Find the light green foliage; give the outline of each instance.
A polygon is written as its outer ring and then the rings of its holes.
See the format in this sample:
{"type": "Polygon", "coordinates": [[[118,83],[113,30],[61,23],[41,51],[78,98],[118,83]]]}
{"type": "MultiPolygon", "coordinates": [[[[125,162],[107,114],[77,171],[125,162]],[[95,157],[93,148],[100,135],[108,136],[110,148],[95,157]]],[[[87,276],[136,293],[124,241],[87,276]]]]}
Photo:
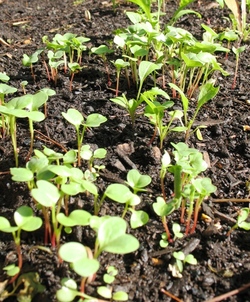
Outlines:
{"type": "Polygon", "coordinates": [[[103,123],[107,121],[107,118],[97,113],[90,114],[85,121],[83,116],[77,109],[70,108],[67,112],[68,113],[62,112],[63,117],[70,123],[75,127],[77,136],[78,154],[78,166],[82,165],[81,164],[81,149],[84,136],[86,129],[89,128],[98,127],[103,123]]]}
{"type": "Polygon", "coordinates": [[[20,206],[14,213],[14,220],[16,224],[16,226],[11,226],[10,223],[5,217],[1,216],[0,219],[0,231],[9,233],[13,233],[14,238],[16,243],[20,243],[20,236],[21,230],[23,230],[27,232],[31,232],[41,227],[42,223],[42,222],[41,218],[33,216],[33,211],[30,207],[26,206],[20,206]]]}
{"type": "Polygon", "coordinates": [[[169,99],[168,94],[161,89],[155,87],[141,94],[141,98],[148,104],[145,108],[144,115],[149,118],[150,122],[155,125],[155,132],[157,131],[159,135],[160,139],[160,149],[162,149],[164,140],[170,132],[184,132],[187,128],[182,125],[182,119],[183,113],[179,110],[169,111],[168,113],[166,110],[174,105],[174,101],[166,101],[163,103],[156,101],[156,97],[159,96],[166,97],[164,98],[169,99]],[[171,127],[172,123],[176,119],[180,120],[181,126],[175,126],[171,127]],[[171,119],[166,123],[164,119],[167,112],[171,119]]]}
{"type": "Polygon", "coordinates": [[[129,234],[126,234],[126,230],[127,226],[126,221],[121,218],[117,217],[107,217],[104,219],[99,220],[98,217],[90,218],[90,226],[94,228],[97,233],[95,253],[95,257],[98,257],[102,251],[111,252],[109,253],[125,254],[130,253],[138,249],[139,243],[137,239],[133,236],[129,234]],[[116,228],[116,232],[112,231],[116,228]]]}
{"type": "Polygon", "coordinates": [[[183,272],[184,266],[186,263],[194,265],[198,264],[197,263],[197,259],[191,254],[186,255],[181,251],[177,252],[174,252],[173,255],[176,260],[175,261],[174,265],[169,264],[169,268],[172,272],[173,277],[182,278],[182,274],[181,273],[183,272]]]}
{"type": "Polygon", "coordinates": [[[249,229],[250,231],[250,224],[247,220],[249,216],[250,210],[249,208],[241,208],[239,212],[238,211],[237,221],[235,225],[231,228],[227,234],[227,235],[231,234],[232,231],[238,228],[241,228],[248,231],[249,229]]]}
{"type": "Polygon", "coordinates": [[[63,260],[71,263],[72,265],[73,270],[79,275],[83,277],[87,277],[92,275],[98,271],[99,267],[99,263],[96,259],[92,259],[88,257],[87,251],[85,247],[80,243],[76,242],[70,242],[63,244],[59,249],[59,255],[63,260]]]}

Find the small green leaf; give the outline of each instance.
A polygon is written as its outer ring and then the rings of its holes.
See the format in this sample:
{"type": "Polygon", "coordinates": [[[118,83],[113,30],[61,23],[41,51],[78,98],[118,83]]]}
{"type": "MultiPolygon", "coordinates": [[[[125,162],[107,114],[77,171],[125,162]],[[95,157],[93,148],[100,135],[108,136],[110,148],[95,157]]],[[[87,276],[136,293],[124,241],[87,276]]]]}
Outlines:
{"type": "Polygon", "coordinates": [[[127,181],[128,185],[132,188],[137,192],[138,191],[144,191],[143,188],[150,184],[151,180],[151,177],[147,175],[142,175],[138,170],[134,169],[133,169],[129,171],[127,175],[127,181]]]}
{"type": "Polygon", "coordinates": [[[29,170],[25,168],[10,168],[10,172],[12,176],[12,180],[14,181],[21,182],[28,182],[32,180],[33,180],[33,175],[32,171],[29,170]]]}
{"type": "Polygon", "coordinates": [[[91,217],[91,214],[88,212],[84,210],[82,210],[78,209],[80,210],[75,210],[70,213],[69,216],[67,216],[63,213],[59,213],[57,216],[57,218],[58,222],[64,226],[71,227],[78,225],[83,226],[89,225],[89,221],[91,217]]]}
{"type": "Polygon", "coordinates": [[[190,254],[186,256],[184,260],[185,263],[188,263],[193,265],[197,265],[197,259],[191,254],[190,254]]]}
{"type": "Polygon", "coordinates": [[[146,61],[141,61],[141,62],[139,66],[139,73],[140,81],[143,82],[149,74],[150,74],[154,71],[161,68],[161,66],[152,62],[146,61]]]}
{"type": "Polygon", "coordinates": [[[185,258],[185,254],[181,251],[177,252],[174,252],[173,255],[176,259],[183,261],[185,258]]]}
{"type": "Polygon", "coordinates": [[[122,203],[126,203],[131,197],[132,193],[127,186],[126,186],[122,184],[110,184],[106,189],[104,194],[109,198],[117,202],[122,203]]]}
{"type": "Polygon", "coordinates": [[[103,286],[101,286],[97,288],[97,291],[99,295],[107,299],[111,299],[112,297],[112,290],[110,288],[103,286]]]}
{"type": "Polygon", "coordinates": [[[86,126],[91,128],[92,127],[99,127],[101,123],[103,123],[107,121],[107,118],[102,115],[97,113],[93,113],[88,116],[86,120],[85,125],[86,126]]]}
{"type": "Polygon", "coordinates": [[[122,291],[116,291],[118,292],[114,292],[112,296],[113,300],[118,301],[128,301],[129,298],[127,293],[122,291]]]}
{"type": "Polygon", "coordinates": [[[12,276],[11,277],[16,275],[20,272],[20,268],[14,264],[11,264],[7,266],[2,269],[5,270],[8,276],[12,276]]]}
{"type": "Polygon", "coordinates": [[[132,214],[130,220],[130,224],[132,229],[134,229],[140,227],[144,225],[148,222],[149,218],[148,214],[145,212],[141,210],[137,211],[132,211],[132,214]]]}
{"type": "Polygon", "coordinates": [[[70,123],[76,127],[78,128],[82,123],[83,123],[84,119],[82,115],[78,110],[70,108],[71,109],[68,109],[67,113],[63,112],[62,113],[63,117],[70,123]]]}
{"type": "Polygon", "coordinates": [[[78,259],[87,258],[87,254],[86,249],[81,243],[75,242],[70,242],[63,244],[59,249],[59,256],[65,261],[72,263],[78,260],[78,259]]]}
{"type": "Polygon", "coordinates": [[[112,253],[122,254],[131,253],[139,248],[139,243],[137,239],[133,236],[125,233],[127,225],[125,220],[121,218],[117,217],[110,217],[103,221],[99,227],[97,237],[99,244],[100,251],[104,251],[112,253]]]}
{"type": "Polygon", "coordinates": [[[73,301],[78,294],[79,294],[77,290],[77,286],[76,282],[73,279],[65,278],[61,280],[62,286],[62,288],[57,291],[56,294],[56,298],[61,302],[69,302],[73,301]]]}
{"type": "Polygon", "coordinates": [[[34,199],[42,205],[46,207],[54,207],[60,197],[60,193],[57,187],[49,182],[44,180],[38,180],[37,183],[37,188],[31,190],[31,194],[34,199]]]}

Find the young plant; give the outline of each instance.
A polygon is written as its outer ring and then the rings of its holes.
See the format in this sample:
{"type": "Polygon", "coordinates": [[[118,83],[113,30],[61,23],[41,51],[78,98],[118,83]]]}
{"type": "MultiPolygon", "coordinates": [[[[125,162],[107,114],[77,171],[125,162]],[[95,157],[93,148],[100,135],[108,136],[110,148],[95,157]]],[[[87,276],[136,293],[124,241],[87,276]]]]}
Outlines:
{"type": "Polygon", "coordinates": [[[77,138],[78,154],[78,166],[82,165],[81,164],[81,150],[82,144],[84,137],[85,132],[87,128],[99,127],[100,125],[101,124],[107,121],[107,118],[98,113],[90,114],[85,121],[83,116],[78,110],[74,109],[68,109],[67,113],[62,113],[63,117],[70,123],[75,127],[76,131],[77,138]]]}
{"type": "Polygon", "coordinates": [[[137,100],[133,98],[128,100],[125,94],[122,94],[122,96],[114,98],[111,98],[110,100],[123,108],[127,111],[130,117],[132,124],[133,129],[135,125],[136,115],[136,111],[137,109],[144,100],[141,97],[137,102],[137,100]]]}
{"type": "MultiPolygon", "coordinates": [[[[108,186],[105,191],[95,210],[98,214],[99,209],[103,202],[106,197],[112,200],[125,205],[124,212],[123,210],[122,218],[124,218],[128,210],[132,213],[130,218],[130,222],[131,228],[136,228],[140,227],[144,225],[148,222],[149,218],[147,213],[141,210],[135,210],[135,206],[141,203],[140,197],[134,193],[132,193],[128,187],[122,184],[117,184],[115,183],[108,186]]],[[[145,176],[132,170],[127,177],[128,183],[132,186],[137,186],[132,189],[143,191],[145,185],[151,181],[145,174],[145,176]]]]}
{"type": "Polygon", "coordinates": [[[181,251],[177,252],[174,252],[173,255],[175,259],[175,263],[173,265],[169,264],[169,268],[172,273],[173,277],[182,278],[182,274],[184,267],[185,264],[197,265],[197,259],[191,254],[186,255],[181,251]]]}
{"type": "Polygon", "coordinates": [[[16,168],[18,165],[18,158],[17,139],[17,134],[16,127],[17,129],[16,120],[18,118],[26,118],[27,116],[27,112],[24,108],[28,106],[30,103],[30,99],[27,97],[24,98],[22,97],[18,98],[15,98],[6,103],[5,104],[0,106],[0,113],[4,116],[6,117],[5,121],[8,122],[8,127],[11,137],[14,154],[16,168]]]}
{"type": "Polygon", "coordinates": [[[198,213],[201,205],[204,199],[209,196],[216,191],[217,188],[211,183],[211,179],[206,177],[204,178],[199,178],[192,180],[190,184],[187,184],[184,188],[183,193],[183,197],[187,200],[189,200],[188,213],[186,228],[186,234],[194,232],[197,224],[198,217],[198,213]],[[190,226],[191,216],[194,212],[194,214],[193,226],[190,231],[190,226]],[[194,205],[195,203],[195,207],[194,209],[194,205]]]}
{"type": "Polygon", "coordinates": [[[235,71],[232,87],[232,89],[235,89],[236,85],[236,82],[238,74],[239,62],[240,58],[240,54],[244,51],[245,51],[246,47],[246,45],[242,46],[237,48],[233,47],[232,50],[234,53],[236,57],[236,62],[235,71]]]}
{"type": "MultiPolygon", "coordinates": [[[[183,238],[184,234],[181,231],[181,226],[177,223],[173,223],[172,228],[172,229],[174,236],[173,240],[176,240],[178,238],[183,238]]],[[[160,245],[162,248],[166,248],[168,245],[169,244],[167,234],[165,233],[164,232],[161,236],[160,245]]]]}
{"type": "Polygon", "coordinates": [[[113,287],[109,285],[111,285],[115,280],[115,276],[118,274],[118,270],[113,266],[108,266],[106,275],[105,273],[103,279],[106,284],[107,282],[107,285],[105,286],[99,286],[97,289],[98,294],[103,297],[107,299],[111,299],[117,301],[128,301],[128,295],[127,293],[123,291],[119,291],[113,292],[113,287]]]}
{"type": "Polygon", "coordinates": [[[118,59],[115,61],[111,61],[114,65],[116,68],[117,77],[116,90],[116,97],[118,96],[119,90],[119,85],[121,69],[124,68],[128,67],[130,65],[129,62],[127,62],[122,59],[118,59]]]}
{"type": "MultiPolygon", "coordinates": [[[[75,272],[82,277],[80,291],[77,290],[77,285],[75,281],[71,279],[63,280],[61,289],[57,291],[57,299],[60,301],[73,301],[76,296],[88,299],[95,299],[89,296],[84,292],[86,283],[90,282],[95,278],[95,274],[99,268],[100,265],[97,259],[101,253],[104,251],[117,254],[125,254],[130,253],[138,249],[139,243],[135,237],[129,234],[126,234],[126,222],[122,218],[106,216],[101,217],[93,216],[90,220],[90,226],[96,233],[95,249],[94,256],[89,248],[84,246],[80,243],[74,242],[65,243],[60,247],[59,252],[61,259],[70,263],[75,272]],[[114,232],[114,227],[117,231],[114,232]]],[[[103,294],[102,289],[101,292],[103,294]]]]}
{"type": "Polygon", "coordinates": [[[38,61],[38,57],[44,50],[42,49],[40,49],[36,51],[32,54],[30,56],[26,54],[23,54],[22,64],[27,67],[30,67],[32,77],[35,83],[35,76],[33,67],[34,63],[37,63],[38,61]]]}
{"type": "Polygon", "coordinates": [[[55,52],[51,50],[49,50],[47,54],[49,60],[50,74],[47,67],[47,74],[49,82],[51,79],[54,83],[56,87],[57,84],[58,74],[58,67],[63,64],[64,64],[64,59],[62,59],[64,56],[64,51],[60,50],[59,50],[55,52]]]}
{"type": "MultiPolygon", "coordinates": [[[[184,126],[186,127],[185,140],[186,141],[187,141],[190,135],[191,127],[192,127],[199,112],[202,106],[206,104],[209,100],[213,99],[217,94],[219,90],[219,87],[215,87],[214,84],[214,80],[210,80],[205,83],[205,84],[201,86],[200,91],[197,102],[196,108],[192,118],[188,118],[189,102],[188,98],[187,98],[183,92],[179,87],[172,83],[169,84],[171,88],[172,88],[179,92],[181,98],[183,110],[184,122],[184,126]]],[[[199,130],[197,127],[193,132],[195,132],[199,130]]]]}
{"type": "Polygon", "coordinates": [[[196,178],[199,174],[207,169],[207,164],[203,159],[202,155],[198,150],[193,148],[189,148],[186,144],[179,142],[181,143],[176,144],[172,143],[172,144],[176,150],[173,152],[175,161],[175,165],[169,165],[168,170],[174,174],[174,188],[175,195],[174,197],[177,201],[177,209],[181,205],[181,222],[184,223],[184,217],[187,201],[189,200],[188,216],[186,228],[186,234],[193,233],[196,227],[197,220],[198,216],[198,212],[201,204],[205,197],[210,195],[211,193],[215,192],[216,188],[211,182],[210,178],[196,178]],[[194,223],[191,231],[189,230],[190,226],[190,222],[191,216],[193,212],[193,207],[195,201],[194,219],[194,223]]]}
{"type": "Polygon", "coordinates": [[[94,161],[97,159],[102,159],[106,157],[107,151],[103,148],[99,148],[93,151],[91,149],[90,145],[83,145],[81,148],[81,158],[88,161],[88,169],[84,172],[84,176],[86,180],[95,181],[99,175],[98,173],[100,170],[105,168],[105,166],[101,165],[100,166],[96,165],[94,165],[94,161]]]}
{"type": "Polygon", "coordinates": [[[234,230],[238,228],[240,228],[248,231],[249,229],[250,231],[250,224],[247,220],[249,216],[250,210],[249,208],[241,208],[238,213],[237,220],[236,224],[231,228],[227,234],[228,237],[232,232],[234,230]]]}
{"type": "Polygon", "coordinates": [[[110,78],[108,65],[107,58],[107,54],[113,53],[113,50],[109,49],[106,45],[100,45],[99,47],[95,47],[91,48],[91,52],[94,54],[99,55],[102,59],[104,63],[107,75],[108,81],[108,86],[111,86],[111,80],[110,78]]]}
{"type": "Polygon", "coordinates": [[[69,90],[72,91],[72,84],[74,77],[75,74],[82,70],[83,66],[82,68],[79,63],[75,62],[71,63],[68,63],[68,65],[70,72],[71,75],[70,80],[70,86],[69,90]]]}
{"type": "Polygon", "coordinates": [[[6,271],[8,275],[12,277],[9,283],[13,283],[18,276],[22,268],[23,262],[21,247],[21,232],[23,231],[32,232],[38,229],[42,226],[42,219],[38,217],[33,217],[33,211],[30,207],[26,206],[20,206],[14,213],[14,220],[17,226],[11,226],[7,218],[0,216],[0,231],[8,233],[12,233],[18,257],[18,266],[12,265],[5,268],[5,272],[6,271]]]}
{"type": "MultiPolygon", "coordinates": [[[[224,2],[233,14],[229,16],[231,18],[234,29],[239,35],[241,40],[246,41],[248,38],[250,31],[249,24],[247,24],[247,11],[246,6],[247,8],[247,2],[246,0],[242,0],[241,3],[241,8],[239,5],[238,1],[234,0],[217,0],[221,7],[224,7],[224,2]]],[[[239,44],[240,46],[240,41],[239,44]]]]}
{"type": "Polygon", "coordinates": [[[178,209],[178,200],[174,199],[171,200],[167,202],[161,197],[157,197],[156,202],[153,203],[153,209],[156,214],[161,217],[162,223],[165,230],[165,233],[163,237],[161,238],[163,239],[162,246],[167,246],[166,242],[172,242],[171,236],[167,223],[167,219],[166,217],[170,215],[174,210],[178,209]]]}
{"type": "Polygon", "coordinates": [[[146,106],[144,115],[148,117],[151,123],[155,125],[155,130],[152,138],[150,141],[150,145],[158,132],[160,140],[160,149],[164,148],[163,147],[163,143],[167,135],[172,131],[177,132],[184,132],[187,128],[183,126],[177,127],[171,127],[172,123],[173,123],[174,119],[178,119],[182,123],[181,119],[184,114],[179,110],[168,112],[170,119],[166,125],[164,122],[165,110],[173,106],[175,102],[167,101],[162,104],[155,100],[156,96],[160,95],[169,100],[169,97],[164,91],[156,87],[152,88],[152,89],[141,94],[141,98],[149,105],[146,106]]]}

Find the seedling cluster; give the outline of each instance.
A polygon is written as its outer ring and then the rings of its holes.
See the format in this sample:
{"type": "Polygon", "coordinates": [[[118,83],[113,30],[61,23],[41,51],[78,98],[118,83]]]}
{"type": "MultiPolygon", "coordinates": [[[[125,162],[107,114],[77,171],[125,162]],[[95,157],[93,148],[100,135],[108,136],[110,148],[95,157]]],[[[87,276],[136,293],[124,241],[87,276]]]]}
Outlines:
{"type": "MultiPolygon", "coordinates": [[[[44,47],[30,55],[24,54],[22,64],[30,68],[33,79],[36,80],[35,65],[38,61],[42,60],[48,79],[56,85],[61,72],[69,73],[69,91],[74,89],[74,76],[88,66],[83,63],[84,53],[101,58],[107,72],[108,86],[112,86],[109,67],[113,65],[116,70],[116,81],[114,97],[110,101],[126,110],[131,119],[132,126],[136,128],[138,108],[142,108],[145,119],[153,128],[153,135],[149,140],[149,145],[159,136],[159,148],[163,152],[159,174],[160,191],[158,196],[154,197],[153,210],[162,220],[164,231],[161,237],[160,246],[166,248],[172,241],[183,238],[182,227],[185,223],[185,235],[195,232],[198,219],[198,213],[203,201],[217,190],[210,178],[202,176],[207,166],[200,151],[188,145],[190,135],[195,132],[198,138],[203,139],[200,130],[202,126],[193,129],[194,122],[202,107],[216,96],[219,90],[214,77],[216,71],[226,77],[227,73],[217,61],[217,53],[228,53],[230,50],[222,45],[222,41],[246,40],[249,32],[242,7],[242,20],[237,19],[233,10],[236,28],[219,35],[206,25],[202,25],[204,32],[203,38],[200,42],[188,31],[174,26],[179,17],[189,13],[196,14],[197,19],[201,14],[185,8],[193,1],[180,1],[179,7],[169,22],[164,27],[161,21],[165,9],[162,1],[158,1],[157,12],[151,12],[151,0],[128,0],[138,6],[139,10],[125,13],[132,24],[125,28],[117,29],[111,47],[104,45],[88,48],[89,38],[69,33],[62,35],[58,33],[50,40],[47,36],[43,37],[44,47]],[[136,94],[129,99],[125,92],[120,92],[120,79],[123,71],[127,81],[127,86],[136,88],[136,94]],[[166,139],[171,132],[180,132],[180,142],[171,144],[172,152],[164,151],[166,139]],[[174,222],[169,232],[167,217],[175,211],[180,211],[180,224],[174,222]],[[170,174],[173,179],[172,196],[167,196],[165,186],[170,174]],[[109,55],[118,52],[121,56],[109,62],[109,55]],[[176,99],[180,99],[181,109],[174,109],[176,99]],[[165,77],[171,78],[170,84],[166,85],[165,77]],[[160,75],[162,82],[160,86],[156,84],[160,75]],[[190,117],[190,106],[196,106],[190,117]],[[150,83],[153,87],[147,90],[146,83],[150,83]]],[[[101,172],[105,167],[102,161],[108,152],[103,148],[94,149],[85,142],[85,134],[88,129],[101,127],[108,118],[96,112],[86,115],[74,108],[69,108],[66,112],[62,112],[62,119],[73,126],[76,134],[76,149],[65,150],[61,153],[45,146],[41,149],[34,149],[34,123],[39,123],[49,117],[46,105],[49,98],[55,94],[55,90],[44,88],[34,94],[26,93],[26,82],[21,83],[23,95],[17,95],[17,88],[8,85],[9,78],[5,73],[0,73],[0,95],[1,133],[2,137],[11,137],[14,153],[15,167],[11,167],[10,171],[13,181],[26,183],[33,203],[30,207],[24,204],[14,212],[14,227],[5,216],[0,216],[0,231],[12,234],[18,257],[18,264],[13,263],[3,268],[8,280],[0,292],[1,301],[14,294],[22,282],[32,283],[34,292],[42,292],[43,288],[36,275],[22,274],[23,261],[21,243],[21,231],[32,232],[42,227],[44,231],[44,244],[49,245],[58,255],[58,260],[68,262],[70,267],[81,279],[80,285],[72,278],[61,279],[61,287],[56,294],[58,301],[74,301],[77,296],[82,301],[103,301],[88,295],[85,290],[87,284],[94,281],[101,265],[98,259],[102,252],[124,254],[136,251],[141,243],[133,235],[133,229],[143,227],[150,219],[149,214],[137,207],[141,204],[142,194],[148,194],[147,188],[151,182],[151,175],[143,175],[136,169],[129,170],[123,183],[111,183],[100,192],[97,182],[101,172]],[[18,135],[18,122],[19,118],[27,118],[30,134],[30,146],[26,159],[26,166],[19,167],[17,139],[18,135]],[[79,242],[62,241],[62,234],[69,235],[74,227],[89,227],[94,235],[93,246],[86,246],[79,242]],[[100,216],[102,204],[110,201],[125,205],[123,211],[115,216],[100,216]],[[69,209],[70,201],[80,194],[93,210],[79,209],[69,209]],[[12,291],[7,287],[7,283],[14,283],[12,291]],[[6,101],[6,97],[13,94],[14,98],[6,101]],[[131,234],[127,232],[128,227],[132,229],[131,234]],[[44,105],[44,113],[40,109],[44,105]]],[[[105,285],[98,287],[97,293],[105,299],[120,301],[128,301],[127,293],[115,290],[115,286],[111,286],[118,272],[115,267],[109,266],[103,278],[105,285]]],[[[170,268],[174,277],[180,277],[186,263],[195,265],[197,261],[192,254],[186,255],[181,251],[172,253],[176,261],[170,268]]],[[[245,221],[249,215],[249,209],[245,208],[240,211],[236,224],[231,229],[242,228],[249,230],[249,223],[245,221]]],[[[240,53],[244,50],[244,46],[232,48],[238,62],[240,53]]],[[[114,10],[117,4],[112,0],[114,10]]]]}

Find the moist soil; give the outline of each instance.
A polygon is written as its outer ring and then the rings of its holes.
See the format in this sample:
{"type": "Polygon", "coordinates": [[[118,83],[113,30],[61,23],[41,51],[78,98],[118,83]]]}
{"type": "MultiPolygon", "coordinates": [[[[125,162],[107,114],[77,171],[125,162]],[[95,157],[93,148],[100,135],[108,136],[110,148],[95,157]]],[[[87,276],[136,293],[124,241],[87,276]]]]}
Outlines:
{"type": "MultiPolygon", "coordinates": [[[[96,288],[103,284],[102,277],[108,265],[113,265],[120,271],[114,284],[114,290],[124,290],[129,294],[129,301],[172,301],[161,289],[164,289],[183,301],[205,301],[239,288],[250,281],[250,233],[240,229],[233,231],[229,237],[227,233],[236,220],[238,211],[243,207],[249,207],[244,199],[249,201],[250,143],[249,132],[243,130],[243,125],[250,125],[249,104],[249,45],[241,55],[238,75],[235,90],[232,86],[236,61],[232,51],[225,59],[225,54],[217,56],[223,68],[231,74],[226,77],[218,74],[217,83],[220,87],[220,92],[213,100],[206,104],[197,117],[197,122],[208,127],[202,130],[203,140],[200,141],[192,134],[187,144],[203,152],[209,167],[204,174],[212,179],[213,184],[217,186],[217,191],[203,203],[195,233],[176,240],[165,249],[160,248],[159,243],[163,229],[162,223],[152,208],[152,204],[161,193],[159,178],[160,160],[157,156],[159,142],[157,138],[150,144],[154,129],[140,113],[133,129],[127,113],[109,100],[115,96],[116,72],[110,60],[115,60],[121,54],[117,53],[108,55],[108,65],[111,83],[107,78],[106,69],[102,59],[86,51],[83,55],[83,70],[74,76],[72,92],[69,88],[69,75],[60,70],[57,85],[47,79],[45,68],[41,61],[34,65],[35,82],[31,75],[30,69],[22,65],[22,54],[31,54],[43,46],[42,37],[46,35],[51,39],[57,33],[63,34],[68,32],[89,37],[88,48],[103,44],[110,45],[114,35],[114,31],[131,24],[124,12],[136,7],[121,2],[114,12],[111,1],[86,1],[75,6],[72,0],[19,1],[9,0],[1,0],[0,5],[1,12],[0,19],[0,72],[6,72],[10,79],[9,84],[19,89],[13,96],[22,95],[21,81],[27,81],[26,91],[32,94],[45,87],[53,88],[57,94],[50,98],[47,105],[48,115],[44,122],[36,123],[35,149],[42,150],[43,145],[62,153],[61,145],[68,150],[76,147],[74,128],[60,115],[70,108],[75,108],[87,115],[96,111],[107,117],[107,122],[98,128],[87,131],[85,142],[95,148],[107,148],[107,157],[101,162],[106,167],[98,179],[97,184],[101,193],[111,183],[124,181],[129,170],[135,167],[143,174],[151,175],[152,181],[146,193],[141,194],[142,201],[139,208],[147,212],[150,218],[146,226],[128,231],[140,241],[140,248],[134,253],[123,255],[115,255],[108,253],[102,253],[100,260],[102,266],[94,282],[86,286],[86,292],[97,297],[96,288]],[[172,252],[187,249],[198,259],[198,265],[186,265],[181,278],[174,278],[168,268],[173,259],[172,252]],[[117,149],[130,146],[133,151],[129,153],[130,163],[117,149]],[[200,218],[203,212],[211,218],[212,222],[208,223],[200,218]],[[219,221],[221,228],[217,229],[213,225],[219,221]]],[[[80,280],[69,268],[67,264],[59,264],[56,252],[49,253],[36,249],[31,251],[32,246],[43,245],[43,231],[38,231],[31,235],[24,232],[22,236],[22,251],[24,260],[22,273],[35,272],[39,274],[41,284],[45,286],[45,291],[35,297],[32,301],[56,301],[55,293],[60,287],[60,280],[65,277],[73,277],[79,284],[80,280]]],[[[0,195],[1,215],[11,219],[15,210],[22,205],[33,205],[26,185],[12,181],[8,170],[15,165],[10,137],[2,137],[0,141],[0,195]]],[[[202,15],[201,19],[194,15],[188,15],[181,18],[175,26],[187,29],[198,39],[202,39],[202,23],[208,24],[216,31],[229,26],[228,19],[229,11],[220,9],[209,1],[190,6],[202,15]]],[[[11,235],[0,233],[0,283],[7,279],[3,266],[17,262],[14,244],[11,235]]],[[[18,142],[20,167],[25,166],[29,145],[29,131],[27,122],[18,119],[18,142]]],[[[71,235],[63,234],[62,242],[77,241],[93,248],[94,236],[88,228],[76,228],[71,235]]],[[[123,207],[108,200],[101,208],[101,214],[114,216],[122,213],[123,207]]],[[[86,194],[71,198],[70,209],[83,208],[92,211],[86,194]]],[[[136,91],[134,87],[129,88],[122,73],[120,85],[120,94],[125,93],[130,97],[135,97],[136,91]]],[[[172,151],[171,142],[184,141],[182,133],[168,136],[164,143],[164,150],[172,151]]],[[[246,290],[228,298],[223,301],[250,301],[250,289],[246,290]]],[[[167,1],[166,24],[177,7],[175,1],[167,1]]],[[[167,177],[165,184],[167,197],[170,199],[173,192],[173,178],[167,177]]],[[[178,210],[168,217],[169,224],[180,221],[178,210]]],[[[150,78],[143,88],[151,87],[150,78]]],[[[11,297],[5,301],[16,301],[17,297],[11,297]]],[[[159,87],[163,87],[159,76],[159,87]]],[[[12,98],[8,95],[6,101],[12,98]]]]}

